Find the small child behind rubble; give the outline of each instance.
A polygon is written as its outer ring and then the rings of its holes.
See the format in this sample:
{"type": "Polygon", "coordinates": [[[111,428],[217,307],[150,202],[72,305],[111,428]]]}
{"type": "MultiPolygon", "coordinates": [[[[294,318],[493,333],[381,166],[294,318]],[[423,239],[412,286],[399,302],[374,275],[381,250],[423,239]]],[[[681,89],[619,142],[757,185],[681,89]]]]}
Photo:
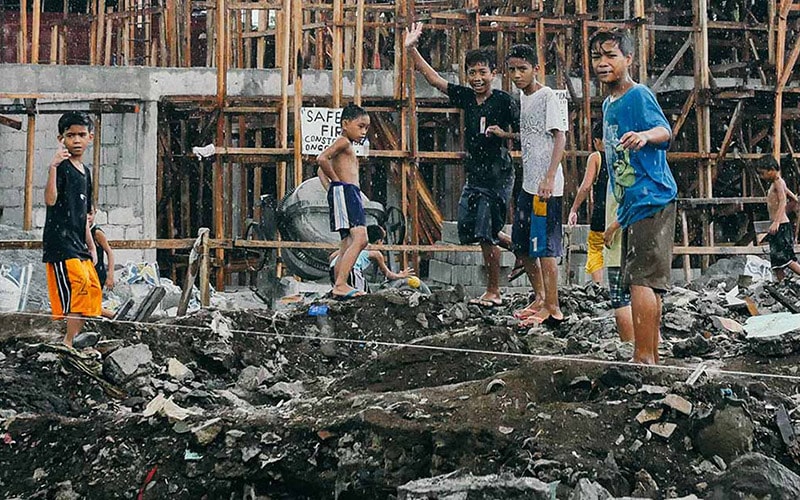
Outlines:
{"type": "MultiPolygon", "coordinates": [[[[348,284],[354,288],[363,292],[369,291],[364,273],[369,266],[374,262],[387,279],[391,281],[404,279],[409,277],[414,276],[414,270],[410,267],[398,273],[393,272],[387,265],[383,253],[377,250],[361,250],[351,272],[348,277],[348,284]]],[[[370,244],[382,244],[386,236],[385,230],[380,225],[371,225],[367,227],[368,240],[370,244]]],[[[329,270],[332,283],[335,282],[335,273],[334,268],[339,259],[340,251],[337,250],[329,255],[330,266],[329,270]]]]}
{"type": "Polygon", "coordinates": [[[335,282],[331,293],[335,299],[342,300],[366,294],[350,285],[347,281],[361,252],[367,245],[366,219],[359,184],[359,163],[352,146],[353,142],[361,143],[365,138],[370,125],[370,119],[366,110],[354,104],[349,104],[341,112],[341,136],[329,147],[319,155],[317,159],[321,172],[320,179],[327,188],[331,231],[340,233],[341,242],[339,258],[334,268],[335,274],[335,282]]]}
{"type": "Polygon", "coordinates": [[[771,183],[767,196],[767,204],[771,222],[766,240],[770,243],[770,259],[772,268],[778,280],[782,280],[785,276],[785,272],[787,268],[800,276],[800,265],[794,252],[794,231],[786,213],[787,195],[787,189],[786,184],[781,175],[780,166],[774,158],[767,156],[756,165],[756,170],[761,178],[771,183]]]}
{"type": "MultiPolygon", "coordinates": [[[[94,244],[96,248],[97,260],[95,267],[99,280],[102,289],[112,290],[115,284],[114,275],[115,260],[114,253],[102,228],[95,223],[97,208],[92,206],[91,211],[87,214],[87,218],[94,244]],[[108,264],[106,266],[106,255],[108,264]]],[[[114,312],[108,309],[102,308],[101,313],[103,317],[110,318],[114,318],[114,312]]]]}

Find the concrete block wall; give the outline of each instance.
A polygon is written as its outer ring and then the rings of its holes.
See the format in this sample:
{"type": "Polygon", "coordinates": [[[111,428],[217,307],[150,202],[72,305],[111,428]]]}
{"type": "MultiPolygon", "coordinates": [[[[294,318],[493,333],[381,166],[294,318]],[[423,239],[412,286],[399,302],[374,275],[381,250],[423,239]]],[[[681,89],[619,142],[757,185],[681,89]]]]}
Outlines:
{"type": "MultiPolygon", "coordinates": [[[[97,223],[103,227],[109,239],[127,240],[144,238],[145,232],[144,198],[146,189],[155,189],[155,177],[145,176],[139,160],[142,123],[143,118],[140,114],[104,114],[102,124],[97,223]]],[[[21,228],[23,223],[26,157],[27,120],[22,116],[23,128],[19,131],[6,127],[0,127],[0,205],[2,209],[0,223],[21,228]]],[[[44,189],[48,173],[48,166],[57,148],[57,124],[60,114],[39,114],[36,121],[34,163],[33,216],[33,232],[40,236],[45,222],[44,189]]],[[[117,263],[155,259],[154,253],[137,250],[119,250],[115,253],[117,263]]],[[[91,170],[93,166],[93,144],[83,158],[86,167],[91,170]]]]}
{"type": "MultiPolygon", "coordinates": [[[[478,296],[485,291],[486,281],[486,274],[481,251],[474,252],[434,252],[433,256],[429,263],[429,274],[428,279],[435,285],[446,286],[463,285],[470,296],[478,296]]],[[[524,291],[528,289],[526,280],[522,277],[514,282],[513,286],[509,286],[507,278],[513,267],[515,260],[513,253],[503,250],[501,257],[500,283],[506,292],[524,291]]],[[[439,244],[460,244],[458,236],[457,221],[445,221],[442,230],[442,240],[439,244]]],[[[511,227],[507,225],[504,231],[510,234],[511,227]]]]}

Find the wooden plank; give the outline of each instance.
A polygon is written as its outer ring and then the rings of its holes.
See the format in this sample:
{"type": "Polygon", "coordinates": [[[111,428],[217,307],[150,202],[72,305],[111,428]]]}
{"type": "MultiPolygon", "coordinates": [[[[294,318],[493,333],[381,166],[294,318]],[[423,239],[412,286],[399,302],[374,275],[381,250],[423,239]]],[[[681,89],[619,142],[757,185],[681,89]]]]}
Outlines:
{"type": "Polygon", "coordinates": [[[332,62],[332,108],[341,108],[343,71],[343,35],[342,31],[343,19],[343,0],[333,0],[333,12],[332,43],[331,56],[332,62]]]}
{"type": "MultiPolygon", "coordinates": [[[[95,207],[97,207],[99,194],[100,178],[101,147],[102,141],[102,114],[97,114],[95,117],[94,131],[93,150],[92,180],[93,182],[93,198],[92,202],[95,207]]],[[[112,200],[106,200],[110,202],[112,200]]]]}
{"type": "Polygon", "coordinates": [[[301,0],[292,0],[292,21],[294,28],[294,43],[295,65],[293,107],[294,117],[294,178],[295,186],[299,185],[302,181],[302,127],[301,120],[299,119],[303,102],[303,87],[302,74],[305,63],[305,56],[302,51],[303,43],[302,37],[303,15],[303,6],[301,0]]]}
{"type": "Polygon", "coordinates": [[[678,119],[672,128],[672,134],[673,140],[677,137],[685,122],[695,102],[697,94],[697,90],[692,90],[686,100],[682,108],[681,113],[678,119]]]}
{"type": "Polygon", "coordinates": [[[733,136],[734,131],[738,126],[744,101],[739,100],[731,117],[719,152],[716,161],[720,162],[724,161],[733,136]]]}
{"type": "Polygon", "coordinates": [[[693,42],[693,36],[690,34],[660,75],[652,87],[652,92],[657,92],[678,63],[683,57],[686,52],[693,42]]]}
{"type": "Polygon", "coordinates": [[[20,0],[19,4],[20,12],[20,23],[18,35],[18,63],[25,64],[28,62],[27,52],[28,34],[27,9],[27,0],[20,0]]]}
{"type": "MultiPolygon", "coordinates": [[[[26,164],[25,177],[24,200],[23,229],[27,231],[32,229],[33,194],[34,174],[35,142],[36,114],[32,111],[27,118],[26,164]]],[[[35,100],[31,108],[31,112],[35,107],[35,100]]]]}
{"type": "Polygon", "coordinates": [[[800,34],[795,39],[789,58],[784,64],[782,73],[779,76],[779,81],[776,88],[777,92],[783,90],[792,74],[794,68],[800,54],[800,34]]]}
{"type": "Polygon", "coordinates": [[[0,125],[7,126],[16,130],[21,130],[22,126],[22,121],[8,117],[0,115],[0,125]]]}

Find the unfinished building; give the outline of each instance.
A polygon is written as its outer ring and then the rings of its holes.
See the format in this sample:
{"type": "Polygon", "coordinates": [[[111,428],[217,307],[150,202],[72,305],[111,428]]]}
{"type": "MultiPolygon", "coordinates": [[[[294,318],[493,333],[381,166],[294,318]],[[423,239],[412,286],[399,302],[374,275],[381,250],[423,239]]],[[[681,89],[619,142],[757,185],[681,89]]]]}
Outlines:
{"type": "MultiPolygon", "coordinates": [[[[680,189],[680,222],[676,231],[676,268],[705,267],[714,255],[756,253],[753,221],[765,218],[764,191],[751,162],[765,153],[780,159],[789,188],[798,191],[800,87],[792,76],[800,49],[798,30],[800,3],[793,1],[580,0],[383,2],[362,0],[310,3],[290,0],[246,2],[217,1],[3,0],[0,16],[0,49],[4,78],[0,84],[1,222],[34,231],[43,227],[43,166],[50,154],[57,114],[70,108],[90,111],[98,124],[92,159],[99,203],[115,246],[158,259],[164,273],[182,277],[187,250],[200,227],[212,228],[212,282],[218,287],[244,280],[249,268],[240,256],[248,221],[262,219],[260,197],[266,194],[280,200],[315,173],[314,156],[302,150],[301,109],[308,106],[337,108],[350,101],[363,104],[373,116],[370,153],[360,164],[364,190],[371,199],[398,208],[408,228],[399,250],[403,259],[421,259],[423,270],[445,221],[455,219],[458,194],[463,183],[460,112],[413,72],[402,46],[402,31],[415,19],[427,23],[421,50],[437,69],[454,81],[464,77],[464,51],[480,46],[495,48],[499,62],[512,44],[525,41],[536,47],[540,57],[539,77],[552,87],[568,91],[570,125],[564,162],[567,193],[574,193],[590,150],[591,123],[599,119],[602,93],[591,76],[587,38],[596,29],[624,26],[634,33],[637,53],[634,77],[652,87],[672,124],[674,139],[668,157],[680,189]],[[192,154],[192,147],[215,144],[216,155],[207,159],[192,154]]],[[[512,87],[501,66],[497,85],[507,90],[512,87]]],[[[291,247],[293,242],[277,241],[263,246],[291,247]]]]}

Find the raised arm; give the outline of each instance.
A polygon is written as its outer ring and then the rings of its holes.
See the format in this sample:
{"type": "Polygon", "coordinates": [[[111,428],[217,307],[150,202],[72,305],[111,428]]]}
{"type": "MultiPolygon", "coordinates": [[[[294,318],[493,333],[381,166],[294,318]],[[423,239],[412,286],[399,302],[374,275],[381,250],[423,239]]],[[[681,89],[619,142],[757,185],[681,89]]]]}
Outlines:
{"type": "Polygon", "coordinates": [[[434,69],[430,65],[422,56],[417,49],[417,45],[422,32],[422,23],[418,22],[413,24],[410,30],[406,28],[404,44],[414,62],[416,69],[421,72],[423,76],[428,82],[428,83],[442,92],[447,94],[448,82],[434,69]]]}

